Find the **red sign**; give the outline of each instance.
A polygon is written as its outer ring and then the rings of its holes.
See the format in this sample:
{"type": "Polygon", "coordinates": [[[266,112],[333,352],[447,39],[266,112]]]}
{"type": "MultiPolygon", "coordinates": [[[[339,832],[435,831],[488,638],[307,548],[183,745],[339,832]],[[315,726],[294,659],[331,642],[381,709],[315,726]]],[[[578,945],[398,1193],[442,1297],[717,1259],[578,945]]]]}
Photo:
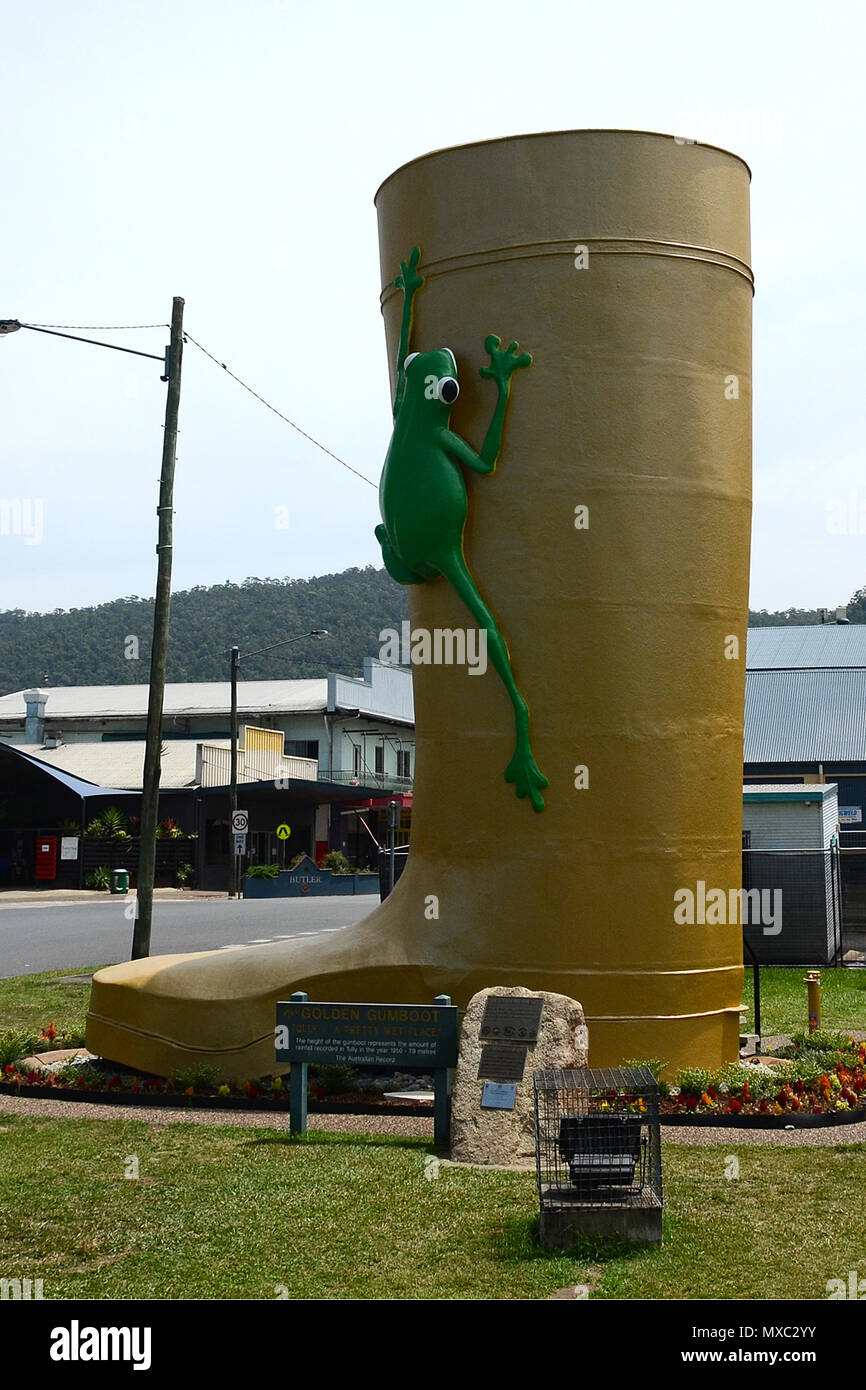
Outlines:
{"type": "Polygon", "coordinates": [[[37,837],[35,849],[35,880],[52,880],[56,878],[56,871],[58,844],[58,838],[54,836],[37,837]]]}

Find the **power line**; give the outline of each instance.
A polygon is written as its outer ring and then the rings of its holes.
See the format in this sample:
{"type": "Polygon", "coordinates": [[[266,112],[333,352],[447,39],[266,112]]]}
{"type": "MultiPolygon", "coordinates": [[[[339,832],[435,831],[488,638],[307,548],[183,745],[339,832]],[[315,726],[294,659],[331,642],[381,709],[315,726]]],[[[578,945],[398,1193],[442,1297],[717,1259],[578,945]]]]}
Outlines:
{"type": "Polygon", "coordinates": [[[207,357],[223,370],[248,392],[297,432],[339,464],[374,488],[378,485],[330,450],[279,410],[233,372],[221,361],[200,344],[188,331],[184,329],[184,338],[194,344],[207,357]]]}
{"type": "MultiPolygon", "coordinates": [[[[268,401],[231,370],[184,329],[184,340],[191,342],[207,357],[224,371],[244,389],[298,433],[331,458],[370,486],[376,488],[377,484],[321,443],[268,401]]],[[[21,326],[38,330],[123,331],[162,328],[170,328],[170,324],[162,323],[118,325],[83,325],[22,323],[21,326]]],[[[135,353],[133,349],[119,349],[137,355],[152,356],[148,354],[135,353]]]]}
{"type": "Polygon", "coordinates": [[[29,324],[24,326],[57,329],[64,329],[90,331],[123,331],[140,329],[163,328],[170,328],[170,324],[164,323],[154,324],[108,325],[79,325],[57,324],[29,324]]]}

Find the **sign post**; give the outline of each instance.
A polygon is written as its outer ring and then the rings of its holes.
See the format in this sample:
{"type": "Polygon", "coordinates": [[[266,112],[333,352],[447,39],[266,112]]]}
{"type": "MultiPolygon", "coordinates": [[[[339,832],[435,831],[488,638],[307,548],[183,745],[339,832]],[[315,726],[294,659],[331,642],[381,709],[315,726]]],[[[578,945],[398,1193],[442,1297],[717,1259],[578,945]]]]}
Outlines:
{"type": "MultiPolygon", "coordinates": [[[[447,1147],[450,1140],[450,1112],[451,1070],[447,1068],[437,1068],[434,1072],[434,1147],[438,1149],[447,1147]]],[[[434,1003],[443,1008],[451,1007],[451,996],[443,994],[435,997],[434,1003]]],[[[393,873],[393,856],[392,858],[392,875],[393,873]]]]}
{"type": "MultiPolygon", "coordinates": [[[[290,1133],[306,1133],[307,1127],[308,1071],[308,1063],[292,1061],[290,1076],[290,1133]]],[[[291,994],[291,1002],[296,1003],[308,1003],[308,994],[302,990],[291,994]]]]}

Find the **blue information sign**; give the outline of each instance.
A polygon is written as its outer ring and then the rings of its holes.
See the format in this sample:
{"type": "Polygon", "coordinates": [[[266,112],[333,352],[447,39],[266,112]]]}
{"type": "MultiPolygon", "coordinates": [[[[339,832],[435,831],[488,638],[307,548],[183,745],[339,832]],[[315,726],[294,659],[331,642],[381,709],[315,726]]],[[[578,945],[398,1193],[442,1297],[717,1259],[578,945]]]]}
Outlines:
{"type": "Polygon", "coordinates": [[[481,1107],[488,1109],[514,1110],[516,1102],[516,1085],[485,1082],[482,1093],[481,1107]]]}

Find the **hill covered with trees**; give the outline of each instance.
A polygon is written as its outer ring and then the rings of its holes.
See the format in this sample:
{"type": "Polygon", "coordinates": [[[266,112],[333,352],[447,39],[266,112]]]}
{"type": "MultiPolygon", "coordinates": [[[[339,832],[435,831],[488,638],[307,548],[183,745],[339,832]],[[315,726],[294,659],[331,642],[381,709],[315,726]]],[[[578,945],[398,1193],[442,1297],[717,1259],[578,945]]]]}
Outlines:
{"type": "MultiPolygon", "coordinates": [[[[408,615],[406,590],[392,581],[385,570],[370,566],[307,579],[248,578],[242,582],[198,587],[173,594],[167,677],[172,682],[227,679],[227,648],[236,643],[243,654],[317,627],[329,630],[328,639],[300,641],[240,664],[244,679],[314,677],[331,671],[360,676],[364,657],[377,654],[381,629],[399,625],[408,615]]],[[[0,694],[36,685],[144,684],[148,683],[153,600],[130,596],[91,607],[33,614],[20,609],[0,611],[0,694]]],[[[816,624],[822,620],[818,609],[750,610],[749,626],[816,624]]],[[[846,613],[852,623],[866,623],[866,587],[853,594],[846,613]]]]}
{"type": "MultiPolygon", "coordinates": [[[[173,594],[166,679],[172,682],[228,679],[229,659],[225,652],[233,644],[241,649],[241,679],[320,677],[330,671],[360,676],[364,657],[378,654],[380,630],[398,625],[408,614],[406,592],[382,570],[370,566],[308,579],[247,578],[243,583],[196,587],[173,594]],[[328,639],[299,641],[243,663],[243,654],[314,628],[327,629],[328,639]]],[[[15,610],[0,611],[0,694],[36,685],[144,684],[148,683],[153,610],[153,600],[130,596],[96,606],[41,614],[15,610]]]]}
{"type": "MultiPolygon", "coordinates": [[[[797,625],[816,625],[822,622],[821,609],[790,608],[785,610],[769,611],[765,609],[749,611],[749,626],[759,627],[797,625]]],[[[848,621],[853,624],[866,623],[866,588],[859,588],[848,602],[846,613],[848,621]]],[[[823,621],[835,622],[835,609],[828,609],[823,621]]]]}

